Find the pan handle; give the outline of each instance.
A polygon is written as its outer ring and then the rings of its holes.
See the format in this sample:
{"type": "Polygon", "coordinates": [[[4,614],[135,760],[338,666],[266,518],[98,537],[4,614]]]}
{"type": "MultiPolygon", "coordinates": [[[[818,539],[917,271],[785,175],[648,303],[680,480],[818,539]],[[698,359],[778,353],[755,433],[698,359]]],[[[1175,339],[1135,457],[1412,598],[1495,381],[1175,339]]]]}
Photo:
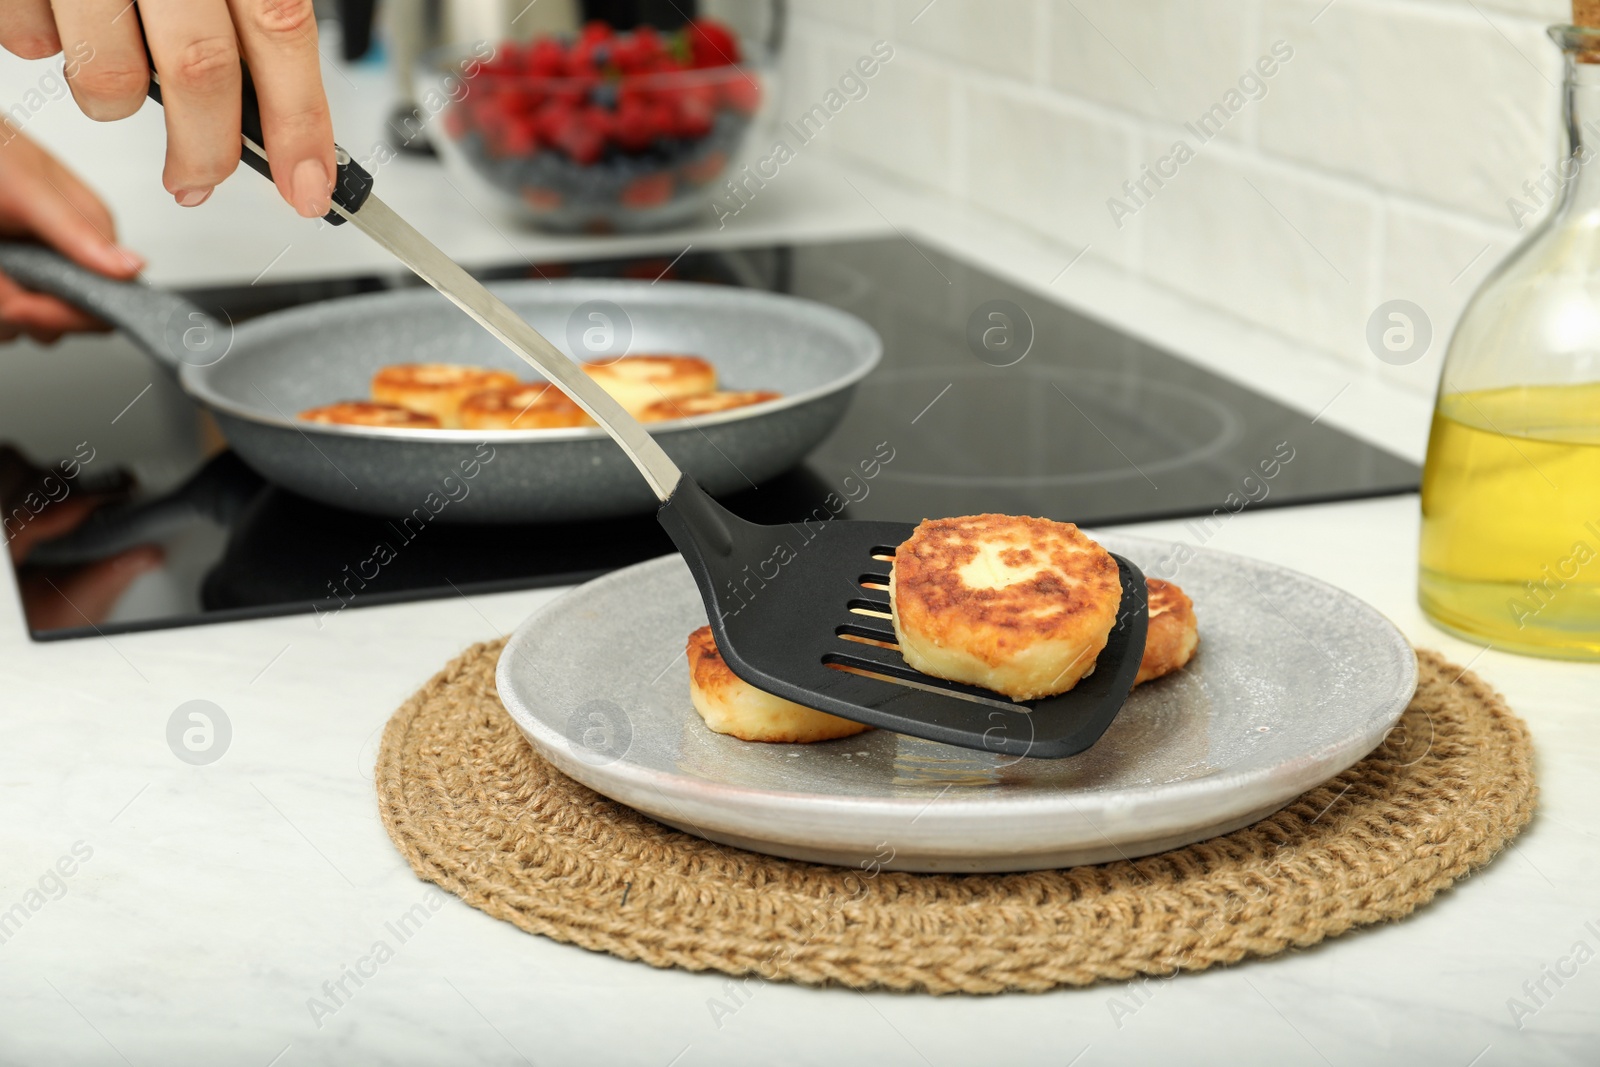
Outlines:
{"type": "Polygon", "coordinates": [[[123,332],[151,357],[175,373],[185,364],[201,366],[218,361],[225,352],[231,331],[184,298],[140,283],[109,279],[71,261],[50,249],[36,244],[0,241],[0,270],[26,288],[54,296],[79,309],[91,313],[123,332]]]}

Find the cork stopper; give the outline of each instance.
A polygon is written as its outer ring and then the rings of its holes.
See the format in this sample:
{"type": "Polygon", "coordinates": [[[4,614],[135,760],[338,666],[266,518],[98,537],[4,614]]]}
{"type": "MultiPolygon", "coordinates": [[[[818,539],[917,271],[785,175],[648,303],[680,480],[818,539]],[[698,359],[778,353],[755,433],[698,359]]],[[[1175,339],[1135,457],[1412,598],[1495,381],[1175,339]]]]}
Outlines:
{"type": "MultiPolygon", "coordinates": [[[[1572,22],[1574,26],[1587,28],[1600,29],[1600,0],[1572,0],[1572,22]]],[[[1586,48],[1576,56],[1578,62],[1588,64],[1600,63],[1600,47],[1586,48]]]]}

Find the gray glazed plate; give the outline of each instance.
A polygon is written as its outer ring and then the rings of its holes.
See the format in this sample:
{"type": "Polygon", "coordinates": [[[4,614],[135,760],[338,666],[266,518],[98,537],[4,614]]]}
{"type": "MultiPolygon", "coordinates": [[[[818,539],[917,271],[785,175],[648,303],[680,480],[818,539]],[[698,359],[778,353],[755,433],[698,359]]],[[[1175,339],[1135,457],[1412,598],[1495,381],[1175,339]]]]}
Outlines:
{"type": "Polygon", "coordinates": [[[690,704],[684,639],[707,619],[689,571],[677,555],[649,561],[584,584],[533,615],[518,628],[498,661],[497,686],[504,705],[535,748],[569,776],[664,823],[718,842],[785,857],[867,868],[962,872],[1035,870],[1145,855],[1218,835],[1258,820],[1358,761],[1384,740],[1415,692],[1417,662],[1407,640],[1383,615],[1349,594],[1294,571],[1246,558],[1200,550],[1173,575],[1171,543],[1108,533],[1097,538],[1156,576],[1171,575],[1195,601],[1201,639],[1196,657],[1185,670],[1137,688],[1101,741],[1083,754],[1063,760],[1016,759],[959,749],[879,731],[815,745],[750,744],[708,731],[690,704]]]}

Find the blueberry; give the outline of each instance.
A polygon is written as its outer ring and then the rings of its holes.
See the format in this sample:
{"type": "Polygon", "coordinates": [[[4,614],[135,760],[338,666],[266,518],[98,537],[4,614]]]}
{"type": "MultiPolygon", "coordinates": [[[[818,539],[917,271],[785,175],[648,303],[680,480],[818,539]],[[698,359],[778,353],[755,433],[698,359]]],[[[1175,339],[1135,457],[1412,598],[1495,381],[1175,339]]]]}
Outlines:
{"type": "Polygon", "coordinates": [[[614,83],[603,82],[590,90],[590,99],[595,105],[610,110],[614,110],[618,102],[618,89],[614,83]]]}
{"type": "Polygon", "coordinates": [[[528,159],[529,172],[535,175],[541,180],[545,180],[553,176],[560,166],[561,154],[553,149],[543,149],[528,159]]]}
{"type": "Polygon", "coordinates": [[[581,192],[583,168],[562,154],[553,154],[556,156],[551,176],[551,184],[564,194],[571,194],[581,192]]]}

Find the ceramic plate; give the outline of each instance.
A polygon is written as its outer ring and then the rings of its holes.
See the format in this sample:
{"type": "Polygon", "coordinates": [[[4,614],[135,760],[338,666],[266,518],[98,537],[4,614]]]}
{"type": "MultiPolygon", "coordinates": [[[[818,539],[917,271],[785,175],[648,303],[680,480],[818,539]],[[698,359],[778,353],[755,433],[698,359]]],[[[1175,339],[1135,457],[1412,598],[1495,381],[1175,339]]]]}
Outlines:
{"type": "MultiPolygon", "coordinates": [[[[1243,557],[1199,550],[1172,576],[1195,601],[1201,640],[1188,668],[1136,689],[1103,738],[1089,751],[1060,761],[997,756],[878,731],[814,745],[749,744],[705,728],[689,701],[685,638],[707,619],[689,571],[677,555],[649,561],[584,584],[533,615],[514,633],[498,664],[497,685],[505,706],[536,749],[569,776],[666,824],[718,842],[789,858],[887,869],[964,872],[1044,869],[1149,854],[1218,835],[1258,820],[1356,762],[1380,743],[1407,705],[1417,683],[1414,653],[1402,634],[1380,613],[1347,593],[1299,573],[1243,557]]],[[[1175,544],[1107,533],[1096,538],[1155,575],[1170,575],[1175,544]]]]}

